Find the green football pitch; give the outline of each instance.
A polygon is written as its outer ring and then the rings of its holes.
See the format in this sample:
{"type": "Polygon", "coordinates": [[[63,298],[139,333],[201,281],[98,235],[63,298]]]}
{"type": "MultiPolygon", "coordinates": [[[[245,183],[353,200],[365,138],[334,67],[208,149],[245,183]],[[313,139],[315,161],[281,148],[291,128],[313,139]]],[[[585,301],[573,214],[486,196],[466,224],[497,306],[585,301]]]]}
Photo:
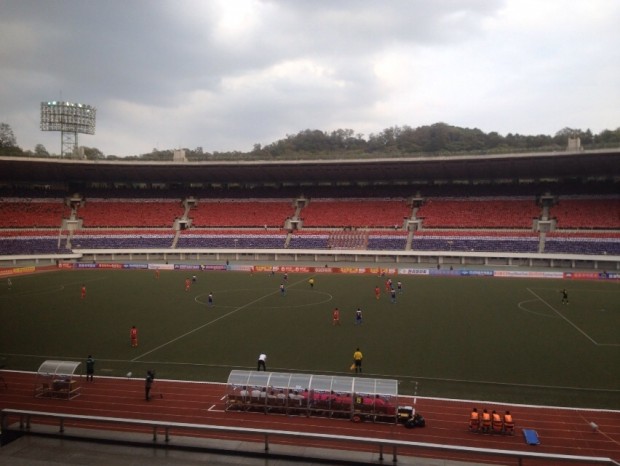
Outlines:
{"type": "Polygon", "coordinates": [[[358,346],[364,355],[363,370],[367,377],[398,379],[401,394],[505,402],[620,409],[620,286],[619,282],[512,279],[469,277],[395,276],[393,281],[402,280],[403,288],[393,304],[384,287],[385,278],[369,275],[318,274],[311,289],[308,274],[289,274],[286,283],[282,274],[230,272],[196,272],[197,281],[185,292],[185,280],[191,272],[163,271],[158,279],[152,271],[124,270],[51,271],[13,277],[10,289],[6,280],[0,283],[0,355],[8,369],[35,371],[45,359],[84,361],[90,353],[96,358],[96,375],[143,377],[147,369],[155,369],[159,378],[225,382],[231,369],[255,369],[259,353],[267,353],[267,370],[349,376],[353,353],[358,346]],[[129,329],[134,325],[139,329],[139,347],[130,347],[129,329]],[[332,324],[332,309],[339,307],[341,326],[332,324]],[[363,324],[355,325],[355,308],[363,310],[363,324]],[[570,304],[561,304],[561,288],[568,289],[570,304]],[[86,298],[79,296],[82,285],[87,286],[86,298]],[[375,285],[381,288],[380,300],[375,298],[375,285]],[[210,292],[215,298],[212,306],[207,305],[210,292]],[[285,282],[286,294],[282,296],[279,286],[285,282]]]}

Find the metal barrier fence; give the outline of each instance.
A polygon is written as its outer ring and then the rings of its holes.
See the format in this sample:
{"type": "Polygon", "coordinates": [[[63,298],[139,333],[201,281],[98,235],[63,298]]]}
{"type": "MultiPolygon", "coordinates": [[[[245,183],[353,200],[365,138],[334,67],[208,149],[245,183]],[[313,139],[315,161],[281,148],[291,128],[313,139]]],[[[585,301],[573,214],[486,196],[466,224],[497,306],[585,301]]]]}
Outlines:
{"type": "MultiPolygon", "coordinates": [[[[237,439],[240,437],[249,442],[264,442],[264,453],[269,454],[271,444],[278,444],[273,439],[288,439],[320,441],[334,444],[333,448],[341,449],[344,444],[369,446],[375,449],[369,453],[368,463],[372,454],[378,453],[380,462],[384,460],[383,454],[386,449],[391,451],[393,463],[397,462],[399,450],[429,450],[440,452],[464,453],[476,456],[487,456],[516,459],[521,466],[526,459],[543,460],[555,463],[563,462],[620,466],[620,463],[605,457],[578,456],[517,451],[446,445],[386,439],[277,430],[249,428],[144,420],[45,412],[11,409],[3,409],[0,413],[0,422],[3,444],[8,435],[15,430],[10,421],[18,422],[20,433],[30,433],[34,421],[45,421],[46,425],[57,424],[59,434],[65,434],[65,423],[71,423],[73,428],[81,426],[88,429],[96,429],[93,424],[103,424],[108,426],[129,427],[136,429],[135,433],[144,432],[152,432],[152,442],[158,442],[158,435],[162,434],[167,446],[171,441],[170,431],[183,432],[187,435],[212,433],[228,435],[237,439]]],[[[104,439],[108,429],[97,430],[98,438],[104,439]]],[[[414,456],[409,454],[402,456],[414,456]]]]}

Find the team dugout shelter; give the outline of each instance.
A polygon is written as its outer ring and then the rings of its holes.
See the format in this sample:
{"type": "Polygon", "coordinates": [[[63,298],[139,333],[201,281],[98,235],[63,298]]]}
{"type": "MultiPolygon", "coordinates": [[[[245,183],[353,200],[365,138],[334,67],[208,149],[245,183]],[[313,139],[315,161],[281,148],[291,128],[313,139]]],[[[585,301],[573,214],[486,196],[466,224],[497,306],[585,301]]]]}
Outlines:
{"type": "Polygon", "coordinates": [[[365,420],[396,423],[398,419],[398,380],[343,376],[335,376],[312,374],[257,371],[233,370],[228,377],[226,411],[238,410],[280,414],[331,417],[348,419],[358,422],[365,420]]]}
{"type": "Polygon", "coordinates": [[[37,376],[35,384],[35,397],[63,398],[69,400],[79,396],[81,388],[79,381],[79,375],[76,375],[77,370],[81,363],[74,361],[47,360],[42,363],[37,371],[37,376]]]}

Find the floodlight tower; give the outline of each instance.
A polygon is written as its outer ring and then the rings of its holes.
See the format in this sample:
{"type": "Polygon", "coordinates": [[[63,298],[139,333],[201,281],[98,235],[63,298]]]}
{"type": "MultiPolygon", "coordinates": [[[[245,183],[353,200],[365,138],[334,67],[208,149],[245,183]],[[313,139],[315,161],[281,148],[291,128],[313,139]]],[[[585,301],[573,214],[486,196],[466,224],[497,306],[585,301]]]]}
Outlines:
{"type": "Polygon", "coordinates": [[[89,105],[60,101],[41,102],[41,120],[40,127],[42,131],[61,131],[61,157],[77,154],[78,144],[78,133],[94,135],[95,131],[96,109],[89,105]]]}

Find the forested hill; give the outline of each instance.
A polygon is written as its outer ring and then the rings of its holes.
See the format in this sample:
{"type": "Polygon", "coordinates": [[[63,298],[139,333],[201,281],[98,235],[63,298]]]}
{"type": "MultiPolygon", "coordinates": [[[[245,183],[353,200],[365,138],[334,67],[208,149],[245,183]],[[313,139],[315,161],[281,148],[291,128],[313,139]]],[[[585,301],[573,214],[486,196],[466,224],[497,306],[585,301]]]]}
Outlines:
{"type": "MultiPolygon", "coordinates": [[[[552,135],[524,135],[510,133],[504,136],[494,132],[486,133],[478,129],[464,128],[441,123],[414,128],[407,126],[395,126],[367,136],[356,133],[351,129],[339,129],[331,132],[307,129],[264,146],[256,143],[251,151],[207,152],[202,147],[184,148],[187,161],[226,160],[329,159],[339,158],[343,159],[470,154],[490,154],[566,150],[569,137],[578,137],[584,149],[612,148],[620,147],[620,127],[594,134],[589,130],[565,128],[552,135]]],[[[40,144],[36,146],[35,151],[23,151],[18,145],[10,127],[5,124],[0,124],[0,155],[15,156],[58,157],[50,153],[40,144]]],[[[121,158],[125,160],[170,161],[173,157],[173,149],[163,150],[154,149],[148,153],[121,158]]],[[[104,154],[96,148],[83,147],[84,158],[94,160],[119,159],[114,154],[104,154]]]]}

